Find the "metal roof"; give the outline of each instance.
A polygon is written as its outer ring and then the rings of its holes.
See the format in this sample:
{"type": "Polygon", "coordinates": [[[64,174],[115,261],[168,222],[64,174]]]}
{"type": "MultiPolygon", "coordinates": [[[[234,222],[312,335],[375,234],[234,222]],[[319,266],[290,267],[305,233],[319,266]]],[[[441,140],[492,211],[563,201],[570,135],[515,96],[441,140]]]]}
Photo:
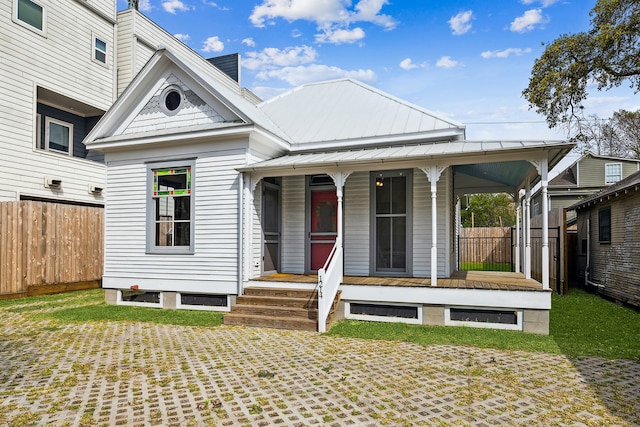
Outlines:
{"type": "MultiPolygon", "coordinates": [[[[280,157],[251,164],[238,170],[243,171],[250,171],[298,168],[324,166],[349,166],[347,165],[408,160],[427,160],[441,158],[447,158],[458,159],[459,164],[469,163],[469,161],[462,161],[462,155],[467,159],[474,155],[513,151],[527,149],[544,149],[549,151],[549,159],[556,162],[573,147],[573,144],[561,141],[450,141],[405,145],[362,148],[358,149],[317,152],[285,155],[280,157]]],[[[482,158],[477,158],[473,160],[477,163],[482,163],[482,158]]]]}
{"type": "Polygon", "coordinates": [[[304,85],[279,96],[259,104],[259,108],[276,123],[294,144],[304,144],[317,142],[342,141],[392,137],[398,135],[419,134],[423,140],[429,138],[429,133],[437,133],[438,138],[447,138],[460,139],[464,138],[464,125],[404,101],[350,78],[304,85]]]}

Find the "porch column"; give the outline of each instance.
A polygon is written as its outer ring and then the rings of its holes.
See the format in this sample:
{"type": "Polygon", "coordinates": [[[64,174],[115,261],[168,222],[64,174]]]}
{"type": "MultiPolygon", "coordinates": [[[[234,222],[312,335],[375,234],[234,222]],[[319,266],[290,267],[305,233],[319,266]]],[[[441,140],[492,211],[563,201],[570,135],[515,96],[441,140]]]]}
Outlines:
{"type": "Polygon", "coordinates": [[[520,271],[520,216],[521,212],[520,205],[520,200],[519,191],[515,193],[516,201],[515,199],[516,209],[516,226],[515,228],[516,232],[514,253],[515,259],[515,271],[518,272],[520,271]]]}
{"type": "Polygon", "coordinates": [[[525,196],[526,201],[525,206],[525,212],[526,223],[525,232],[526,236],[525,251],[525,278],[531,279],[531,213],[531,193],[530,182],[527,180],[525,196]]]}
{"type": "Polygon", "coordinates": [[[525,190],[521,189],[519,192],[520,205],[521,225],[520,250],[521,264],[521,268],[520,272],[524,273],[526,269],[526,259],[525,255],[526,239],[526,221],[525,217],[526,213],[526,205],[525,190]]]}
{"type": "Polygon", "coordinates": [[[441,174],[445,168],[437,165],[433,165],[422,169],[430,182],[431,192],[431,233],[432,237],[431,252],[431,286],[433,287],[437,286],[437,278],[438,274],[437,261],[437,183],[439,180],[441,174]]]}
{"type": "Polygon", "coordinates": [[[344,236],[343,227],[343,201],[344,187],[346,180],[352,172],[350,171],[339,171],[341,172],[329,173],[329,175],[333,180],[336,187],[337,205],[337,221],[336,225],[337,229],[337,233],[336,242],[338,243],[338,247],[342,248],[344,244],[343,234],[344,236]]]}
{"type": "Polygon", "coordinates": [[[548,160],[545,158],[539,162],[539,171],[541,178],[541,192],[542,202],[541,200],[542,214],[542,264],[541,268],[542,272],[542,281],[543,289],[549,289],[549,240],[548,225],[549,219],[548,210],[548,160]]]}

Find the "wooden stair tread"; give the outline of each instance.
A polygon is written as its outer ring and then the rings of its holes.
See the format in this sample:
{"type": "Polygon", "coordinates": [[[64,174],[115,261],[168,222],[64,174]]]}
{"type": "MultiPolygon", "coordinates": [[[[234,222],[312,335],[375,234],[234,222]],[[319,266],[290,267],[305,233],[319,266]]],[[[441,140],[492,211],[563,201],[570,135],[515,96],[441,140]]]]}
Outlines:
{"type": "MultiPolygon", "coordinates": [[[[318,331],[318,308],[317,291],[309,289],[256,287],[246,287],[243,294],[237,297],[236,304],[231,307],[231,311],[224,316],[224,325],[237,325],[261,327],[280,329],[286,329],[318,331]]],[[[337,304],[340,298],[340,290],[333,303],[328,321],[330,323],[337,304]]]]}

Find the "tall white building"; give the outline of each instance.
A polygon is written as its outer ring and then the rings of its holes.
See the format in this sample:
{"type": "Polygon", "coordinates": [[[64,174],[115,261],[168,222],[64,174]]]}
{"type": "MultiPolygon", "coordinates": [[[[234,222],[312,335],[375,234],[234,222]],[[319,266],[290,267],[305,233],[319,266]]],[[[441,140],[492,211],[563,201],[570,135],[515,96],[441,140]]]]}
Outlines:
{"type": "Polygon", "coordinates": [[[136,10],[134,1],[129,9],[117,13],[115,0],[5,0],[0,3],[0,201],[34,200],[95,205],[103,205],[105,196],[105,170],[102,153],[88,151],[81,141],[159,47],[190,55],[199,55],[136,10]]]}

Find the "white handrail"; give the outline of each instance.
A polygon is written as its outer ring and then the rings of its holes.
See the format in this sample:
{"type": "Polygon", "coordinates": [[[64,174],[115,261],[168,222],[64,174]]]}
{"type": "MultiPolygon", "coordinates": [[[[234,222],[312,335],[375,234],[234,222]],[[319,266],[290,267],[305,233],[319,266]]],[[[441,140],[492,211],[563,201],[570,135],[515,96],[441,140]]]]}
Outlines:
{"type": "Polygon", "coordinates": [[[318,272],[318,332],[322,333],[326,331],[326,322],[339,287],[343,279],[343,248],[338,238],[324,266],[318,272]]]}

